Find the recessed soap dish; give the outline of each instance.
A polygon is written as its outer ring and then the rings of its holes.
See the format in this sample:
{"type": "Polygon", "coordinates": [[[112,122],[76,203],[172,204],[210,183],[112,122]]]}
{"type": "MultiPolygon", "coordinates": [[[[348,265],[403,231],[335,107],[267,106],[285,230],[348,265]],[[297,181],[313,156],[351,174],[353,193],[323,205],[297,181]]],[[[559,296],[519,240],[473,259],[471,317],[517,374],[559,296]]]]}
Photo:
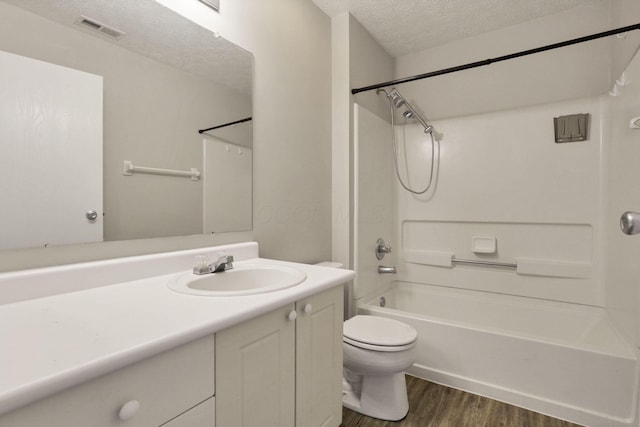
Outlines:
{"type": "Polygon", "coordinates": [[[472,251],[475,253],[491,254],[496,253],[497,249],[497,241],[496,237],[492,236],[472,236],[472,251]]]}

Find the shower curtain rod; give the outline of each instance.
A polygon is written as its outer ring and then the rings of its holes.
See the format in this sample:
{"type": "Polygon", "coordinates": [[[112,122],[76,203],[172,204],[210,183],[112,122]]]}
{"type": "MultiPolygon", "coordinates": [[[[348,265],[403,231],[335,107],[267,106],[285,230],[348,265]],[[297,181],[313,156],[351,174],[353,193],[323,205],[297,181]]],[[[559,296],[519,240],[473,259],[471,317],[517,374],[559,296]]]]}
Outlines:
{"type": "Polygon", "coordinates": [[[253,120],[252,119],[252,117],[247,117],[249,118],[246,118],[235,121],[220,125],[212,127],[205,129],[199,130],[197,131],[201,134],[208,131],[225,127],[245,122],[253,120]]]}
{"type": "Polygon", "coordinates": [[[640,23],[586,36],[519,52],[475,62],[465,64],[404,78],[393,80],[364,87],[352,89],[350,93],[355,94],[385,87],[419,80],[460,71],[488,65],[495,63],[546,51],[589,41],[635,30],[640,30],[640,23]]]}

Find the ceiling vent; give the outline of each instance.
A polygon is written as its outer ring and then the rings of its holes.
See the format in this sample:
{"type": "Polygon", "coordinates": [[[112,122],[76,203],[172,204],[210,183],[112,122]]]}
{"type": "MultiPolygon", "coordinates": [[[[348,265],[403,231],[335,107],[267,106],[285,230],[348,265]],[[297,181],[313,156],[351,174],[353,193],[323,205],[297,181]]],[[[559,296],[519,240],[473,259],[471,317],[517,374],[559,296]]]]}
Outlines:
{"type": "Polygon", "coordinates": [[[95,32],[101,33],[113,39],[117,40],[125,36],[126,33],[111,26],[102,23],[94,19],[84,16],[80,16],[75,23],[80,26],[95,32]]]}

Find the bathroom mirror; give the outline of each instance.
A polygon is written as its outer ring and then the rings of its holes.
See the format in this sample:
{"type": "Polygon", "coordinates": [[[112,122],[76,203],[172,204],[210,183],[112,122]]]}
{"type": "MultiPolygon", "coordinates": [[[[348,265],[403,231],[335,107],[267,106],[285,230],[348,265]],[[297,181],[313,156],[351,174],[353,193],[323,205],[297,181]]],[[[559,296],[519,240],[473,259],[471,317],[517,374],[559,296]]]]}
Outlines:
{"type": "MultiPolygon", "coordinates": [[[[94,221],[103,225],[103,240],[108,241],[251,230],[252,87],[253,55],[152,0],[91,0],[60,2],[45,0],[0,0],[0,51],[10,53],[102,77],[103,87],[102,160],[95,168],[103,168],[102,181],[103,205],[94,221]],[[206,152],[211,156],[235,155],[243,166],[225,169],[225,176],[216,176],[220,168],[206,164],[206,152]],[[126,160],[135,166],[174,171],[198,171],[201,175],[195,179],[168,173],[126,173],[126,160]],[[225,198],[214,192],[208,198],[206,192],[222,188],[240,193],[245,202],[224,205],[218,201],[225,198]],[[233,122],[240,123],[201,133],[197,131],[233,122]]],[[[47,223],[49,208],[53,209],[56,202],[51,202],[37,222],[51,229],[59,226],[47,223]]],[[[14,152],[2,152],[3,161],[20,161],[14,152]]],[[[26,190],[23,197],[8,202],[22,207],[31,190],[26,190]]],[[[85,161],[70,154],[70,168],[85,161]]],[[[11,247],[55,245],[61,243],[45,241],[35,245],[16,245],[11,247]]],[[[3,228],[26,227],[24,218],[20,225],[2,224],[3,228]]],[[[85,182],[79,173],[76,182],[85,182]]]]}

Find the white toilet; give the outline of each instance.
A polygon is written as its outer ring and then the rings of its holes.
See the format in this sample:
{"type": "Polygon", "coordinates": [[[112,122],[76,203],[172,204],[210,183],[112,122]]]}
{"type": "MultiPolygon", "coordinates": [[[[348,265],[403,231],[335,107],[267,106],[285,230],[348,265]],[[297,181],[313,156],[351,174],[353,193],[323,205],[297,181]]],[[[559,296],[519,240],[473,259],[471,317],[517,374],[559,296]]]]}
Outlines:
{"type": "MultiPolygon", "coordinates": [[[[404,371],[415,363],[415,347],[417,340],[417,332],[413,327],[396,320],[382,317],[366,315],[357,315],[343,322],[343,406],[368,416],[384,420],[396,421],[405,417],[408,411],[408,401],[404,371]]],[[[321,262],[316,265],[337,268],[342,268],[343,264],[335,262],[321,262]]]]}
{"type": "Polygon", "coordinates": [[[415,361],[415,347],[417,339],[417,332],[413,327],[395,320],[378,316],[358,315],[344,322],[343,337],[343,406],[368,416],[385,420],[396,421],[405,417],[408,411],[408,400],[404,373],[415,361]]]}

